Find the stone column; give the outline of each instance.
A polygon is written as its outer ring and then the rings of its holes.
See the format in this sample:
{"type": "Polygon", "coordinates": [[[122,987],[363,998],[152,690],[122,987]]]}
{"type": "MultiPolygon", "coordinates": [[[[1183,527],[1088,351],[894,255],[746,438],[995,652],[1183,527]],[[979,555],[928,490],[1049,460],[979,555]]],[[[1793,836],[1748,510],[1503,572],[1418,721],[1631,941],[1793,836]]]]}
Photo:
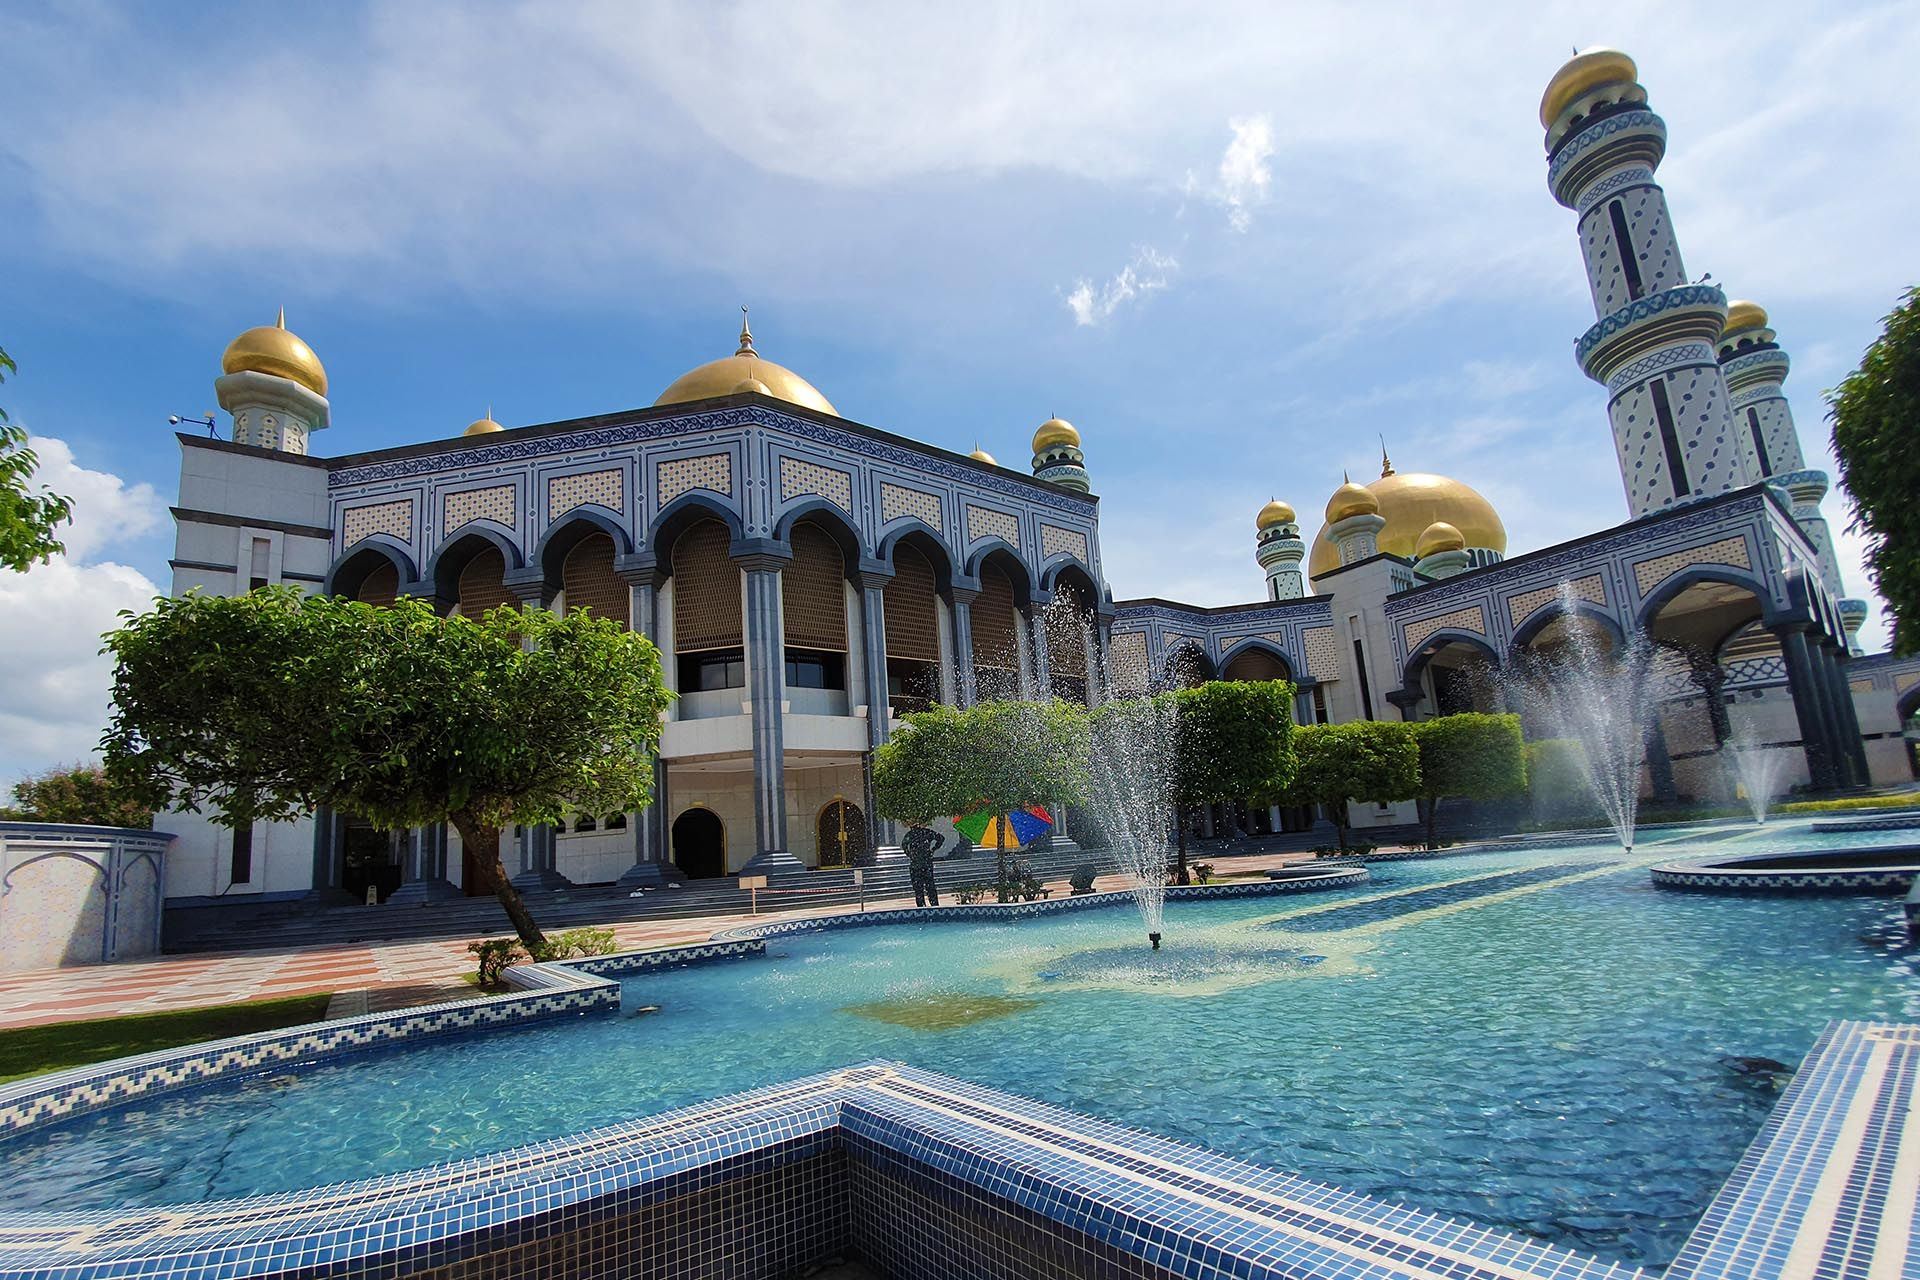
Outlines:
{"type": "MultiPolygon", "coordinates": [[[[521,870],[510,880],[522,893],[563,890],[573,887],[571,882],[557,871],[555,831],[550,825],[521,827],[521,870]]],[[[541,566],[534,565],[507,571],[503,576],[503,583],[522,608],[549,608],[558,592],[557,584],[549,580],[541,566]]]]}
{"type": "Polygon", "coordinates": [[[874,754],[887,740],[890,730],[884,590],[893,575],[892,569],[876,562],[862,565],[856,577],[861,596],[864,648],[863,661],[868,749],[862,761],[863,809],[867,819],[870,844],[877,857],[879,848],[896,844],[892,821],[883,821],[876,812],[872,775],[874,754]]]}
{"type": "Polygon", "coordinates": [[[1803,748],[1807,762],[1812,786],[1818,790],[1830,790],[1836,785],[1826,726],[1820,702],[1815,693],[1817,678],[1802,624],[1786,624],[1772,630],[1780,642],[1803,748]]]}
{"type": "Polygon", "coordinates": [[[306,897],[309,902],[322,906],[345,905],[353,901],[340,885],[340,845],[341,821],[331,808],[323,806],[314,811],[313,823],[312,884],[306,897]]]}
{"type": "Polygon", "coordinates": [[[977,695],[971,627],[971,605],[980,595],[978,587],[966,587],[956,584],[950,590],[953,631],[953,656],[959,704],[962,709],[976,705],[977,695]]]}
{"type": "Polygon", "coordinates": [[[464,896],[444,876],[444,825],[411,828],[402,838],[405,842],[402,883],[388,899],[388,905],[420,905],[464,896]]]}
{"type": "Polygon", "coordinates": [[[803,871],[804,867],[788,850],[784,779],[783,714],[784,688],[784,647],[782,601],[782,574],[792,552],[772,545],[733,557],[745,574],[745,643],[751,718],[751,750],[754,779],[756,852],[742,870],[757,874],[803,871]]]}
{"type": "Polygon", "coordinates": [[[1842,786],[1866,786],[1869,779],[1858,723],[1845,671],[1845,647],[1837,641],[1823,641],[1817,646],[1819,661],[1825,675],[1828,701],[1835,737],[1836,774],[1842,786]]]}
{"type": "MultiPolygon", "coordinates": [[[[655,754],[649,804],[638,813],[628,816],[634,844],[634,863],[618,879],[617,886],[630,891],[638,887],[657,885],[682,878],[672,863],[667,837],[666,761],[655,754]]],[[[629,629],[658,643],[658,591],[663,579],[653,554],[645,552],[617,557],[614,572],[629,585],[629,629]]],[[[662,654],[662,662],[671,661],[671,656],[662,654]]]]}

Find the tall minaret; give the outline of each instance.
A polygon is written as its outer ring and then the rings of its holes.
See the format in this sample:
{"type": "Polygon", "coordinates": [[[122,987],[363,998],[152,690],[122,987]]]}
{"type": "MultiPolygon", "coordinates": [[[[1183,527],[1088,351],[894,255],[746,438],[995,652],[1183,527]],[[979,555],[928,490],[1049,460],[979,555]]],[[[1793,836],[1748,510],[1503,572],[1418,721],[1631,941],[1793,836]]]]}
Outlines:
{"type": "Polygon", "coordinates": [[[1270,601],[1301,599],[1304,594],[1304,581],[1301,567],[1305,554],[1305,544],[1301,537],[1294,508],[1275,498],[1263,507],[1256,520],[1257,538],[1256,557],[1266,573],[1270,601]]]}
{"type": "Polygon", "coordinates": [[[1714,353],[1727,309],[1723,292],[1708,284],[1689,284],[1662,190],[1653,179],[1667,142],[1664,121],[1649,110],[1633,59],[1617,50],[1598,48],[1578,54],[1555,74],[1543,97],[1539,116],[1546,132],[1550,190],[1560,203],[1575,210],[1597,321],[1575,344],[1582,371],[1605,386],[1619,464],[1632,517],[1755,483],[1732,427],[1726,386],[1714,353]]]}
{"type": "Polygon", "coordinates": [[[1787,493],[1795,519],[1816,551],[1820,576],[1827,591],[1835,597],[1842,595],[1843,585],[1829,529],[1819,506],[1830,485],[1826,473],[1806,467],[1794,419],[1782,385],[1791,365],[1788,356],[1779,346],[1765,310],[1751,301],[1730,302],[1725,328],[1718,344],[1718,356],[1728,388],[1735,429],[1755,475],[1787,493]]]}
{"type": "Polygon", "coordinates": [[[1091,491],[1080,445],[1080,434],[1071,424],[1057,417],[1051,417],[1036,430],[1033,440],[1032,473],[1038,478],[1083,493],[1091,491]]]}
{"type": "Polygon", "coordinates": [[[222,357],[223,375],[215,383],[218,404],[232,414],[234,443],[305,455],[310,434],[330,425],[326,372],[310,346],[285,328],[284,307],[275,325],[251,328],[232,340],[222,357]]]}

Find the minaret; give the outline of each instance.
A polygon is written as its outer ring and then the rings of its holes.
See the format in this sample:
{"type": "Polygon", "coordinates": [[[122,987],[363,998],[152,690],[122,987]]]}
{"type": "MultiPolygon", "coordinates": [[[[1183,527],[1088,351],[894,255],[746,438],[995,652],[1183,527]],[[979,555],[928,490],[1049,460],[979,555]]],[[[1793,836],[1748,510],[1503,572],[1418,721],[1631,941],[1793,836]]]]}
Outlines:
{"type": "Polygon", "coordinates": [[[223,375],[215,381],[218,404],[233,415],[233,441],[238,444],[305,455],[310,434],[330,425],[326,372],[310,346],[285,328],[284,307],[274,326],[258,326],[241,333],[227,346],[222,359],[223,375]]]}
{"type": "MultiPolygon", "coordinates": [[[[1828,592],[1837,597],[1844,590],[1830,531],[1819,506],[1830,485],[1826,473],[1806,467],[1794,419],[1782,386],[1791,366],[1788,356],[1779,346],[1765,310],[1749,300],[1730,303],[1726,324],[1718,344],[1718,357],[1728,387],[1735,431],[1748,455],[1753,473],[1786,493],[1793,515],[1815,550],[1822,582],[1828,592]]],[[[1865,602],[1858,602],[1862,623],[1865,616],[1865,602]]]]}
{"type": "Polygon", "coordinates": [[[1576,343],[1576,356],[1585,374],[1606,386],[1618,461],[1633,517],[1754,483],[1730,417],[1726,385],[1714,353],[1726,312],[1726,298],[1715,285],[1689,284],[1662,190],[1653,178],[1666,146],[1666,125],[1648,106],[1633,60],[1617,50],[1598,48],[1578,54],[1554,75],[1541,101],[1552,195],[1578,215],[1578,229],[1597,321],[1576,343]]]}
{"type": "Polygon", "coordinates": [[[1466,550],[1464,536],[1456,526],[1444,521],[1435,521],[1424,530],[1417,541],[1415,570],[1424,576],[1437,579],[1453,576],[1472,567],[1470,556],[1466,550]]]}
{"type": "Polygon", "coordinates": [[[1339,552],[1341,565],[1348,565],[1378,554],[1378,534],[1387,522],[1379,514],[1379,501],[1372,491],[1347,479],[1331,496],[1325,510],[1326,534],[1339,552]]]}
{"type": "Polygon", "coordinates": [[[1079,433],[1071,424],[1057,417],[1051,417],[1037,429],[1033,438],[1032,471],[1035,477],[1082,493],[1090,492],[1089,479],[1085,468],[1079,433]]]}
{"type": "Polygon", "coordinates": [[[1270,601],[1301,599],[1304,594],[1304,580],[1301,567],[1305,556],[1305,544],[1301,537],[1294,508],[1275,498],[1263,507],[1256,520],[1257,538],[1256,557],[1266,573],[1270,601]]]}

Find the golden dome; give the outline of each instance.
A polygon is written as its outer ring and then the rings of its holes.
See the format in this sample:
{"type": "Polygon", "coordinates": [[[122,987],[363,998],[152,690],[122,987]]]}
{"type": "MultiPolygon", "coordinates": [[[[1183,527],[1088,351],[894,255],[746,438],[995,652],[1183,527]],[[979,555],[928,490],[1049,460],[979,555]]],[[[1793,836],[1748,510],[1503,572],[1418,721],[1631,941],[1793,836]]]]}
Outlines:
{"type": "Polygon", "coordinates": [[[737,351],[732,355],[703,364],[683,374],[669,385],[653,403],[658,406],[690,402],[749,390],[839,417],[833,405],[806,379],[786,368],[760,357],[755,350],[743,309],[743,322],[737,351]]]}
{"type": "Polygon", "coordinates": [[[1435,521],[1422,532],[1416,543],[1415,559],[1423,559],[1435,553],[1463,550],[1466,544],[1464,537],[1458,528],[1446,521],[1435,521]]]}
{"type": "Polygon", "coordinates": [[[968,456],[973,459],[991,465],[997,465],[996,459],[977,444],[968,456]]]}
{"type": "Polygon", "coordinates": [[[1276,498],[1272,500],[1262,508],[1257,517],[1256,524],[1257,530],[1262,531],[1275,526],[1296,522],[1296,513],[1290,505],[1276,498]]]}
{"type": "Polygon", "coordinates": [[[1033,453],[1038,454],[1051,447],[1062,446],[1078,447],[1081,442],[1079,433],[1070,423],[1053,416],[1039,426],[1032,440],[1033,453]]]}
{"type": "Polygon", "coordinates": [[[1337,488],[1329,500],[1325,512],[1325,518],[1328,526],[1356,515],[1378,513],[1380,503],[1367,488],[1354,483],[1349,480],[1337,488]]]}
{"type": "MultiPolygon", "coordinates": [[[[1473,488],[1448,477],[1418,472],[1386,474],[1365,489],[1377,502],[1377,511],[1387,521],[1377,535],[1378,550],[1417,560],[1420,535],[1437,522],[1453,525],[1467,547],[1505,553],[1508,539],[1503,523],[1492,505],[1473,488]]],[[[1315,578],[1340,566],[1339,552],[1323,528],[1317,534],[1309,557],[1309,576],[1315,578]]],[[[1334,522],[1330,503],[1329,524],[1334,522]]]]}
{"type": "Polygon", "coordinates": [[[504,431],[504,426],[492,418],[490,405],[487,415],[469,424],[463,431],[463,436],[474,436],[504,431]]]}
{"type": "Polygon", "coordinates": [[[1722,332],[1731,333],[1739,330],[1764,328],[1768,326],[1769,319],[1766,311],[1756,303],[1745,300],[1736,300],[1729,303],[1726,320],[1722,332]]]}
{"type": "Polygon", "coordinates": [[[227,374],[250,371],[288,379],[306,387],[318,395],[325,396],[328,384],[327,376],[319,358],[305,342],[285,328],[283,307],[275,325],[250,328],[239,335],[227,346],[222,358],[223,372],[227,374]]]}
{"type": "Polygon", "coordinates": [[[1540,106],[1540,122],[1543,128],[1551,129],[1556,119],[1570,104],[1584,94],[1605,84],[1621,82],[1637,82],[1637,67],[1632,58],[1619,50],[1600,46],[1578,53],[1555,73],[1543,95],[1540,106]]]}

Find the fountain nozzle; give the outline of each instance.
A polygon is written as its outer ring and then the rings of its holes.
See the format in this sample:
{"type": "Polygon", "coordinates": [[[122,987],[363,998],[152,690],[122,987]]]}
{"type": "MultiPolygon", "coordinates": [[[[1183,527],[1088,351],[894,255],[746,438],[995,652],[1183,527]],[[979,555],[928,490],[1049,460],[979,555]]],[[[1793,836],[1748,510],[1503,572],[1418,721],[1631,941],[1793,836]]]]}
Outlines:
{"type": "Polygon", "coordinates": [[[1150,932],[1148,935],[1153,950],[1157,952],[1161,947],[1162,934],[1159,932],[1150,932]]]}

